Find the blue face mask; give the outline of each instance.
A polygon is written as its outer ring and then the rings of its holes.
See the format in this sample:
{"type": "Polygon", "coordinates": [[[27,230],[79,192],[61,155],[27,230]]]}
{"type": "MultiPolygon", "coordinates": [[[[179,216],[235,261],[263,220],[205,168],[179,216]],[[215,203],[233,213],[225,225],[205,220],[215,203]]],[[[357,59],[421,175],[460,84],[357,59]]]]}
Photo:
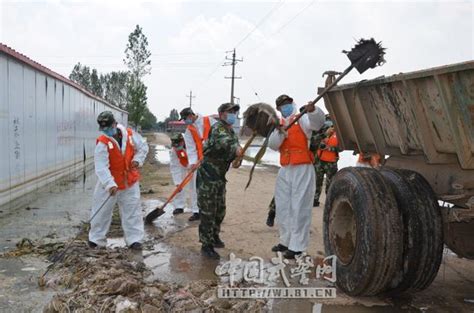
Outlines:
{"type": "Polygon", "coordinates": [[[182,145],[178,145],[180,146],[175,146],[175,149],[178,151],[184,150],[184,146],[182,145]]]}
{"type": "Polygon", "coordinates": [[[186,118],[185,120],[185,124],[188,125],[194,124],[193,123],[193,122],[192,118],[186,118]]]}
{"type": "Polygon", "coordinates": [[[280,111],[283,117],[286,118],[292,115],[294,111],[294,105],[292,104],[286,104],[282,106],[281,105],[280,111]]]}
{"type": "Polygon", "coordinates": [[[117,129],[114,127],[110,127],[104,130],[102,130],[103,133],[108,136],[111,137],[115,136],[117,133],[117,129]]]}
{"type": "Polygon", "coordinates": [[[229,125],[233,125],[236,121],[236,114],[234,113],[227,113],[227,116],[226,121],[229,125]]]}

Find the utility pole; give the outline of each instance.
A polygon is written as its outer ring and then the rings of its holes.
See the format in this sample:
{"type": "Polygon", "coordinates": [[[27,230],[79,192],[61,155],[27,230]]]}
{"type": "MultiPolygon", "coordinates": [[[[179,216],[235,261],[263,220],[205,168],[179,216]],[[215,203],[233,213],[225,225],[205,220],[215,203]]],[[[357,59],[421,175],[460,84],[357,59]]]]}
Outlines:
{"type": "Polygon", "coordinates": [[[189,101],[189,106],[191,109],[192,105],[192,99],[196,97],[192,95],[192,90],[191,90],[189,95],[186,95],[187,98],[188,96],[190,103],[189,101]]]}
{"type": "Polygon", "coordinates": [[[236,66],[237,62],[241,62],[244,60],[242,59],[236,59],[236,54],[235,49],[234,47],[233,51],[227,51],[227,53],[233,52],[232,53],[232,58],[230,58],[227,56],[226,55],[226,60],[230,60],[232,62],[227,62],[222,65],[225,66],[232,66],[232,76],[230,77],[224,77],[227,79],[231,79],[231,92],[230,101],[233,105],[234,103],[234,80],[236,79],[240,79],[243,77],[236,77],[235,74],[235,64],[236,66]]]}

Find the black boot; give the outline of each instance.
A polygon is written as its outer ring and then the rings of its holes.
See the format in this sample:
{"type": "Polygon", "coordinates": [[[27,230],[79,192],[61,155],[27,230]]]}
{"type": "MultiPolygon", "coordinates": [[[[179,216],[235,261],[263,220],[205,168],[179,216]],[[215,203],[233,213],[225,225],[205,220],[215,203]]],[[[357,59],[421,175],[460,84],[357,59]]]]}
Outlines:
{"type": "Polygon", "coordinates": [[[275,212],[276,211],[270,211],[268,214],[267,220],[266,221],[266,225],[270,227],[273,227],[274,226],[275,212]]]}
{"type": "Polygon", "coordinates": [[[271,250],[274,252],[283,252],[289,249],[285,246],[281,244],[280,244],[273,246],[271,250]]]}
{"type": "Polygon", "coordinates": [[[182,208],[175,208],[172,213],[173,215],[182,214],[184,211],[184,209],[182,208]]]}
{"type": "Polygon", "coordinates": [[[225,247],[225,243],[222,241],[218,235],[217,234],[214,238],[214,247],[217,248],[223,248],[225,247]]]}
{"type": "Polygon", "coordinates": [[[194,213],[189,217],[188,221],[193,221],[200,220],[200,214],[198,213],[194,213]]]}
{"type": "Polygon", "coordinates": [[[218,260],[220,259],[220,255],[214,250],[213,246],[208,246],[210,245],[205,246],[203,245],[201,249],[201,254],[206,257],[212,259],[218,260]]]}
{"type": "Polygon", "coordinates": [[[303,252],[291,251],[293,250],[288,250],[283,253],[283,257],[287,259],[295,259],[295,256],[299,255],[303,252]]]}

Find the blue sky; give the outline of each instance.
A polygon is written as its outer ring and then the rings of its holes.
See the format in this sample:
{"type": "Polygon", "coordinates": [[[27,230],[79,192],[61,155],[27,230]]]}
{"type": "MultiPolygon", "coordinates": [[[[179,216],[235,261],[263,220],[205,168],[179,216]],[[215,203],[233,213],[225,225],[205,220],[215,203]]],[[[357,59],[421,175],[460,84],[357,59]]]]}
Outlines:
{"type": "Polygon", "coordinates": [[[148,87],[149,108],[161,119],[167,116],[172,108],[180,109],[187,105],[186,93],[193,89],[195,109],[204,114],[214,113],[218,105],[229,100],[230,82],[223,77],[230,75],[230,67],[222,67],[227,51],[236,47],[238,57],[243,57],[244,62],[238,64],[236,72],[242,79],[236,81],[235,96],[239,98],[242,106],[262,101],[273,104],[276,97],[282,93],[291,94],[300,105],[315,97],[317,88],[325,83],[321,75],[325,70],[342,70],[350,64],[341,50],[350,49],[359,37],[373,37],[387,47],[387,62],[384,66],[359,75],[354,71],[343,82],[348,82],[470,60],[474,59],[474,32],[473,1],[224,1],[26,1],[2,1],[0,5],[0,41],[57,72],[67,76],[77,61],[97,68],[101,72],[125,69],[122,60],[128,35],[139,23],[147,35],[152,53],[152,73],[144,79],[148,87]]]}

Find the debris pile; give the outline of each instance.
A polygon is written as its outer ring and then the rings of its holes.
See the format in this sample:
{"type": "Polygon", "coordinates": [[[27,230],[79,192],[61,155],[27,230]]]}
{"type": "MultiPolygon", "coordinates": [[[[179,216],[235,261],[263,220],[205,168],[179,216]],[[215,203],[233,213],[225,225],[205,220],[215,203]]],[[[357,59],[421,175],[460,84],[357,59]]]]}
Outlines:
{"type": "Polygon", "coordinates": [[[0,253],[0,257],[7,258],[18,257],[29,254],[46,255],[52,255],[60,249],[64,248],[65,245],[64,242],[51,242],[47,243],[39,241],[34,241],[28,238],[22,238],[16,245],[16,249],[2,253],[0,253]]]}
{"type": "Polygon", "coordinates": [[[155,281],[147,281],[146,277],[151,273],[142,261],[137,261],[137,257],[127,249],[123,248],[90,250],[84,242],[74,242],[68,254],[54,272],[46,277],[46,287],[64,291],[54,296],[44,309],[45,313],[74,311],[125,312],[182,312],[187,311],[224,312],[260,312],[264,310],[265,301],[255,300],[235,300],[219,299],[216,295],[217,281],[203,280],[191,282],[185,286],[155,281]]]}

